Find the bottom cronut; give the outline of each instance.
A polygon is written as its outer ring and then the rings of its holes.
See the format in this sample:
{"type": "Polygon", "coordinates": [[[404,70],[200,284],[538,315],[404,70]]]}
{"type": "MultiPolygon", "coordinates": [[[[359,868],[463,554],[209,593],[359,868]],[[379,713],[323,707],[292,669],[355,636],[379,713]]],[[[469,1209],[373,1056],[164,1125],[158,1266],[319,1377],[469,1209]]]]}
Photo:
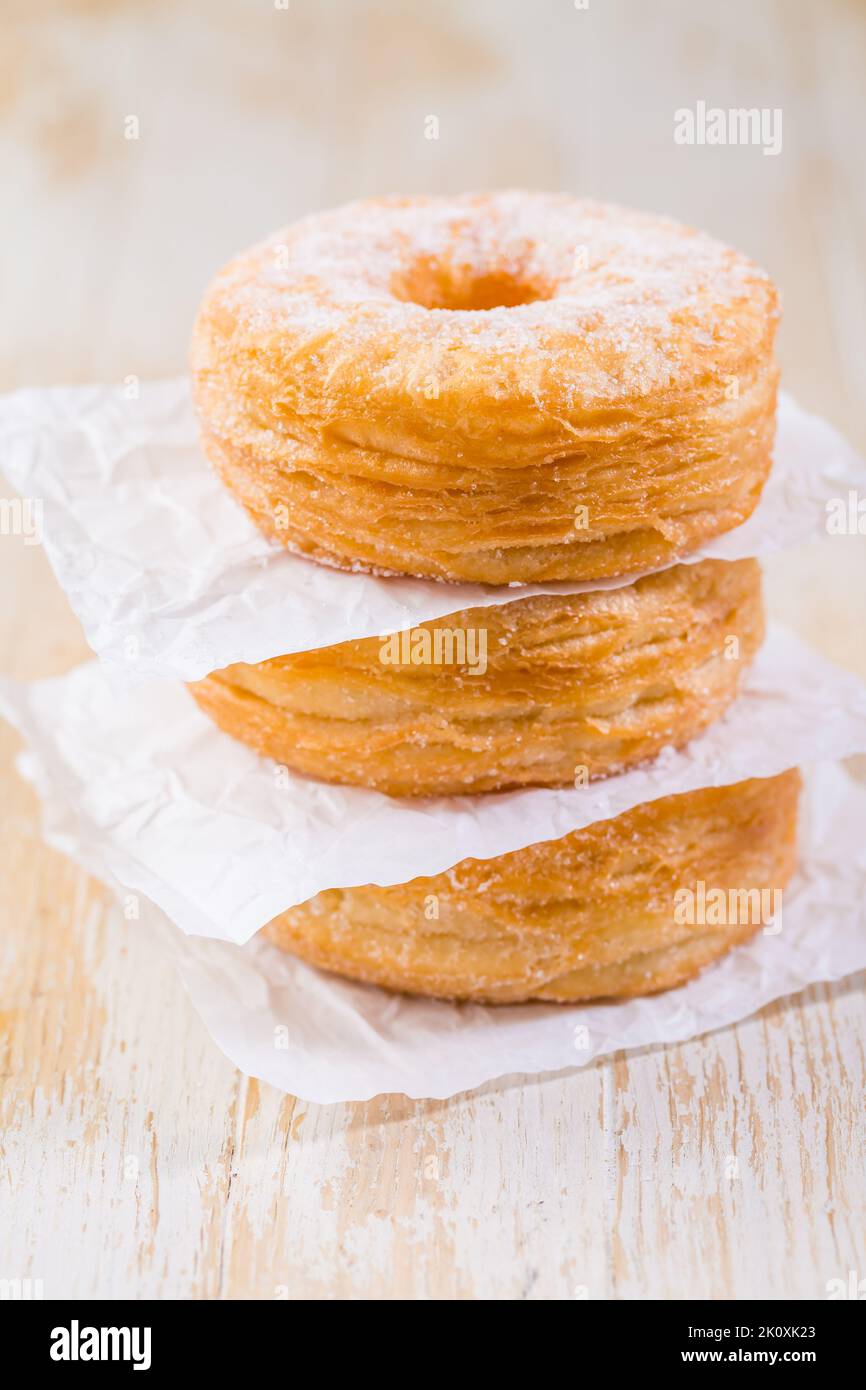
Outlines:
{"type": "Polygon", "coordinates": [[[638,806],[611,820],[489,860],[467,859],[445,872],[394,886],[328,890],[274,918],[264,930],[271,942],[319,967],[398,991],[500,1004],[530,1000],[569,1001],[648,994],[681,984],[767,923],[755,910],[714,910],[685,914],[677,890],[738,892],[782,890],[795,866],[799,773],[794,769],[778,776],[671,796],[638,806]],[[705,921],[678,920],[693,915],[705,921]]]}

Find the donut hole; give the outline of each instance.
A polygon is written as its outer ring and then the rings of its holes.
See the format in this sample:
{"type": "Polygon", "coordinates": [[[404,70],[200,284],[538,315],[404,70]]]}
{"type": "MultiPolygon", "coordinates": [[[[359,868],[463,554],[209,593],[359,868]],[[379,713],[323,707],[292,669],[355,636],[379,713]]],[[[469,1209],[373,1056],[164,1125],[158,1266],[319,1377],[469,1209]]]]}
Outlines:
{"type": "Polygon", "coordinates": [[[520,306],[552,298],[553,291],[551,287],[512,268],[496,267],[486,269],[423,255],[395,275],[391,283],[391,292],[395,298],[428,309],[460,311],[479,311],[520,306]]]}

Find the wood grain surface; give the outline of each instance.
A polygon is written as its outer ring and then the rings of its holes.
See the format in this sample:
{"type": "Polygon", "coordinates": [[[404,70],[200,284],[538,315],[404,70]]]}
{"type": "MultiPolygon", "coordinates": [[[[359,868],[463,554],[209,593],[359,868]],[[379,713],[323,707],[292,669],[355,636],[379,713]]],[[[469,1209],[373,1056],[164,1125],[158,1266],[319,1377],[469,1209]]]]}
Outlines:
{"type": "MultiPolygon", "coordinates": [[[[40,840],[38,805],[13,768],[17,739],[3,724],[0,982],[0,1279],[41,1278],[46,1297],[469,1299],[825,1298],[827,1280],[866,1274],[864,978],[811,990],[731,1029],[678,1046],[623,1055],[569,1075],[485,1088],[443,1103],[386,1096],[365,1104],[315,1107],[241,1076],[213,1047],[159,944],[119,920],[104,891],[40,840]]],[[[183,369],[190,320],[205,280],[229,254],[293,216],[366,193],[523,185],[565,189],[672,213],[742,246],[778,278],[786,307],[780,350],[787,388],[866,448],[864,85],[866,7],[857,0],[735,0],[729,3],[513,0],[467,4],[357,0],[216,0],[173,3],[91,0],[35,7],[13,0],[6,9],[1,146],[10,200],[2,273],[1,387],[165,374],[183,369]],[[675,146],[673,111],[696,104],[782,109],[783,149],[675,146]],[[438,116],[439,139],[425,138],[427,116],[438,116]]],[[[866,562],[863,537],[844,537],[774,560],[768,568],[772,609],[833,658],[866,675],[866,562]]],[[[6,534],[0,537],[0,671],[27,679],[62,672],[86,657],[86,645],[39,548],[6,534]]]]}

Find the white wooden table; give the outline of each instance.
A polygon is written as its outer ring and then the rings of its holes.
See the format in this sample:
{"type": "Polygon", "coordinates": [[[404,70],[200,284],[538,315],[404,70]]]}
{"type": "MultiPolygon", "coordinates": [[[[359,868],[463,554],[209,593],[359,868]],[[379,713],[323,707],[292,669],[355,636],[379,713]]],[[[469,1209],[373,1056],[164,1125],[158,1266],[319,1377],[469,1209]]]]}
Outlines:
{"type": "MultiPolygon", "coordinates": [[[[366,1104],[315,1107],[242,1077],[213,1047],[161,949],[109,911],[104,891],[41,842],[37,803],[11,767],[17,738],[2,725],[2,844],[0,848],[0,1278],[42,1278],[46,1296],[325,1298],[822,1298],[827,1280],[865,1272],[864,978],[813,989],[734,1028],[680,1046],[629,1054],[568,1075],[490,1087],[443,1103],[383,1097],[366,1104]]],[[[866,11],[846,2],[635,3],[595,0],[582,12],[563,0],[480,4],[294,0],[286,13],[263,0],[220,0],[209,5],[59,7],[48,21],[20,6],[5,47],[13,83],[0,143],[16,186],[3,280],[2,386],[154,375],[182,370],[190,320],[203,283],[226,255],[296,214],[365,193],[527,184],[585,192],[682,216],[744,247],[777,276],[787,309],[780,350],[787,387],[866,449],[862,125],[866,11]],[[785,140],[778,158],[752,148],[681,148],[672,143],[673,111],[701,99],[720,105],[781,107],[785,140]],[[427,115],[439,115],[439,141],[424,139],[427,115]],[[139,140],[123,138],[129,115],[139,118],[139,140]]],[[[771,607],[827,653],[866,675],[866,542],[850,537],[777,559],[770,568],[771,607]]],[[[3,535],[0,550],[2,672],[27,678],[57,673],[85,658],[87,648],[39,549],[3,535]]]]}

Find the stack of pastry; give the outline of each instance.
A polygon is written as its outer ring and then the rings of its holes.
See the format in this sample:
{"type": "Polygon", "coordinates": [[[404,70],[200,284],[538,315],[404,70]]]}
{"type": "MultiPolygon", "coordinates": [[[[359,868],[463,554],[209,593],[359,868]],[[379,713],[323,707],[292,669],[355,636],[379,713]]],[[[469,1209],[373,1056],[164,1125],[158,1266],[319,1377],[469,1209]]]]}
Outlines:
{"type": "MultiPolygon", "coordinates": [[[[194,390],[206,451],[223,479],[264,532],[311,561],[355,571],[504,586],[497,606],[462,609],[394,638],[369,638],[216,671],[191,690],[220,728],[302,775],[408,797],[494,794],[510,788],[576,786],[622,772],[695,738],[728,707],[764,632],[759,569],[755,561],[676,563],[751,515],[770,467],[777,381],[773,352],[778,300],[770,280],[744,257],[698,232],[663,220],[564,197],[509,193],[444,200],[398,198],[366,202],[297,223],[234,261],[218,276],[203,301],[192,344],[194,390]],[[520,584],[550,589],[555,581],[582,581],[586,591],[520,594],[520,584]]],[[[780,889],[794,865],[798,774],[665,797],[561,838],[396,886],[329,890],[275,918],[265,930],[276,944],[328,969],[404,991],[487,1001],[570,1000],[646,993],[676,985],[758,929],[757,922],[684,923],[675,911],[676,894],[701,882],[724,889],[780,889]]]]}

